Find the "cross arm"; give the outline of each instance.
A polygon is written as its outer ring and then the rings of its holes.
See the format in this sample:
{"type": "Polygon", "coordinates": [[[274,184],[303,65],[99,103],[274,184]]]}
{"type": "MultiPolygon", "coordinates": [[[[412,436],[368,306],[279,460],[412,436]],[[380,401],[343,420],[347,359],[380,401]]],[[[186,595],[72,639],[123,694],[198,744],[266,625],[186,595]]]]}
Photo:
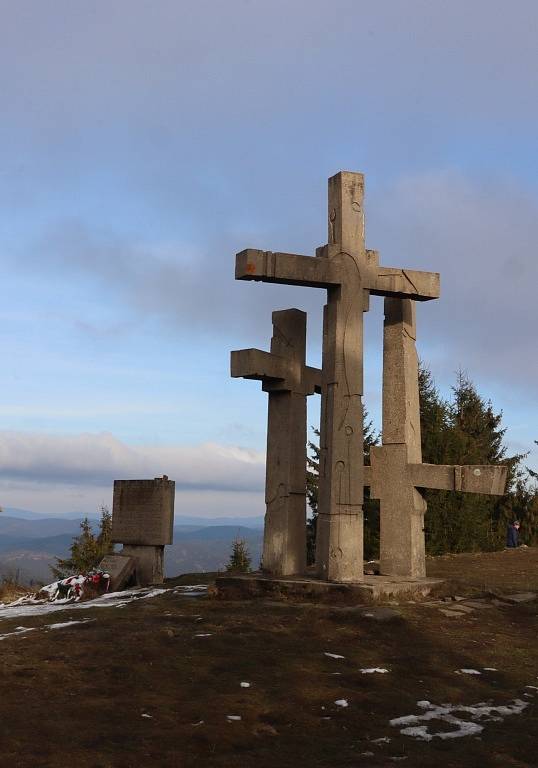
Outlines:
{"type": "Polygon", "coordinates": [[[252,348],[231,352],[231,376],[264,381],[270,379],[284,380],[287,376],[289,371],[289,361],[272,353],[252,348]]]}
{"type": "MultiPolygon", "coordinates": [[[[259,380],[268,385],[268,390],[275,390],[291,388],[292,384],[294,369],[293,363],[289,360],[273,353],[251,348],[231,352],[231,376],[235,378],[243,378],[255,380],[259,380]]],[[[302,384],[299,389],[306,395],[317,393],[321,395],[321,369],[305,366],[302,369],[302,384]]]]}
{"type": "Polygon", "coordinates": [[[408,469],[410,473],[411,480],[416,487],[493,495],[504,495],[508,472],[507,466],[493,465],[472,465],[462,466],[419,464],[409,464],[408,469]]]}
{"type": "Polygon", "coordinates": [[[367,287],[373,295],[388,296],[412,299],[418,301],[424,301],[439,298],[440,294],[440,273],[417,271],[387,267],[375,266],[370,271],[367,287]]]}
{"type": "Polygon", "coordinates": [[[236,261],[235,278],[241,280],[250,280],[325,288],[340,283],[339,275],[335,275],[328,260],[309,256],[252,249],[247,249],[236,254],[236,261]]]}

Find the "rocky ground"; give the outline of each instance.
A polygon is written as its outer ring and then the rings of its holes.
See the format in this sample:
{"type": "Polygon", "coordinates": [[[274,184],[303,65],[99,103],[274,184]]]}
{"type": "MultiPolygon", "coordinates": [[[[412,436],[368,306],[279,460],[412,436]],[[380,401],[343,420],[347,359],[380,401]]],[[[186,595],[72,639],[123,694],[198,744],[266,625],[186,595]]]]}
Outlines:
{"type": "Polygon", "coordinates": [[[450,579],[452,598],[347,608],[272,602],[222,602],[201,591],[187,592],[179,580],[167,583],[167,590],[132,593],[51,613],[42,608],[0,609],[0,658],[2,666],[0,708],[0,766],[27,767],[131,768],[135,766],[248,768],[313,766],[366,768],[370,766],[527,767],[538,765],[538,549],[480,555],[464,555],[428,560],[429,573],[450,579]]]}

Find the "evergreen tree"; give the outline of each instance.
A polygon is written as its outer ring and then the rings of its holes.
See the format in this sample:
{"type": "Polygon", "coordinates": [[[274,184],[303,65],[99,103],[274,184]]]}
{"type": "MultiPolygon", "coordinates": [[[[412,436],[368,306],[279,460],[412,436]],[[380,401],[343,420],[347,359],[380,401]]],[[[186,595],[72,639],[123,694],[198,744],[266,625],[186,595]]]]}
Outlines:
{"type": "Polygon", "coordinates": [[[429,371],[422,364],[419,382],[421,405],[421,425],[424,462],[444,464],[506,464],[509,470],[507,493],[504,497],[426,490],[424,494],[428,505],[425,524],[427,551],[432,554],[466,551],[495,549],[503,545],[507,518],[510,514],[510,495],[514,488],[522,455],[507,456],[507,450],[503,442],[505,430],[501,425],[502,413],[495,413],[491,403],[480,396],[471,380],[463,373],[459,371],[450,402],[444,401],[439,395],[429,371]]]}
{"type": "Polygon", "coordinates": [[[229,572],[235,572],[246,573],[251,571],[251,558],[244,539],[236,538],[232,544],[232,551],[229,562],[225,569],[229,572]]]}
{"type": "Polygon", "coordinates": [[[95,535],[87,517],[80,523],[81,533],[74,539],[70,549],[70,558],[55,558],[56,562],[55,566],[51,566],[51,570],[55,578],[62,579],[70,575],[85,574],[97,566],[105,555],[110,554],[113,550],[113,545],[111,541],[112,523],[112,517],[108,508],[104,505],[100,507],[99,533],[95,535]]]}

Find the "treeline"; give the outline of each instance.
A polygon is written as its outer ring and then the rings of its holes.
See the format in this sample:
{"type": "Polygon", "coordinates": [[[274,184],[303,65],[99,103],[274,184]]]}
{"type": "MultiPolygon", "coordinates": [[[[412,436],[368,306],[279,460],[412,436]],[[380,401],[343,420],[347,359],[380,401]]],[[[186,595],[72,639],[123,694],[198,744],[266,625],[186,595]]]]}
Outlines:
{"type": "MultiPolygon", "coordinates": [[[[429,370],[421,364],[419,376],[422,457],[423,463],[442,464],[504,464],[509,468],[506,494],[501,497],[428,490],[423,493],[428,506],[425,518],[426,545],[428,553],[438,555],[452,552],[496,550],[505,546],[507,524],[517,518],[521,523],[521,540],[528,545],[538,545],[538,474],[525,467],[526,454],[509,455],[504,441],[506,429],[502,426],[502,412],[496,413],[491,402],[480,395],[472,381],[464,373],[459,373],[448,400],[441,396],[429,370]]],[[[317,477],[319,446],[311,441],[308,463],[307,493],[313,516],[309,524],[309,560],[314,557],[317,508],[317,477]]],[[[364,514],[365,518],[365,557],[374,559],[379,553],[379,502],[370,499],[365,488],[364,514]]],[[[380,440],[366,414],[364,432],[365,463],[369,464],[369,448],[380,440]]]]}

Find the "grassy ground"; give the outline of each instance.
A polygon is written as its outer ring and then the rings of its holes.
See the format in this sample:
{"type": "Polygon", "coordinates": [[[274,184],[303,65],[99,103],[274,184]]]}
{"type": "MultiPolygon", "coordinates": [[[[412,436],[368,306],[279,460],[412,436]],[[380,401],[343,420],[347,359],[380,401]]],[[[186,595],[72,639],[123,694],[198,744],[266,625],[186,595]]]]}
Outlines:
{"type": "MultiPolygon", "coordinates": [[[[406,765],[482,768],[538,766],[538,691],[525,686],[538,686],[538,602],[511,604],[489,598],[459,615],[446,615],[441,611],[466,604],[432,601],[391,605],[389,611],[370,607],[348,609],[267,602],[225,602],[209,598],[186,598],[170,590],[165,595],[118,608],[86,608],[46,616],[1,621],[0,634],[7,634],[19,626],[41,628],[28,634],[8,636],[0,642],[1,677],[0,718],[0,767],[131,768],[137,766],[223,768],[322,766],[329,768],[406,765]],[[400,716],[421,713],[416,701],[473,705],[483,701],[506,705],[517,697],[528,704],[523,713],[485,724],[478,736],[424,742],[402,734],[389,721],[400,716]],[[70,619],[94,621],[51,631],[44,626],[70,619]],[[361,674],[361,668],[388,668],[388,674],[361,674]],[[477,669],[481,675],[457,673],[462,668],[477,669]],[[345,698],[347,708],[334,704],[345,698]]],[[[496,593],[538,588],[538,549],[429,560],[429,573],[455,579],[464,594],[496,593]]],[[[431,733],[454,730],[450,724],[431,721],[431,733]]]]}

